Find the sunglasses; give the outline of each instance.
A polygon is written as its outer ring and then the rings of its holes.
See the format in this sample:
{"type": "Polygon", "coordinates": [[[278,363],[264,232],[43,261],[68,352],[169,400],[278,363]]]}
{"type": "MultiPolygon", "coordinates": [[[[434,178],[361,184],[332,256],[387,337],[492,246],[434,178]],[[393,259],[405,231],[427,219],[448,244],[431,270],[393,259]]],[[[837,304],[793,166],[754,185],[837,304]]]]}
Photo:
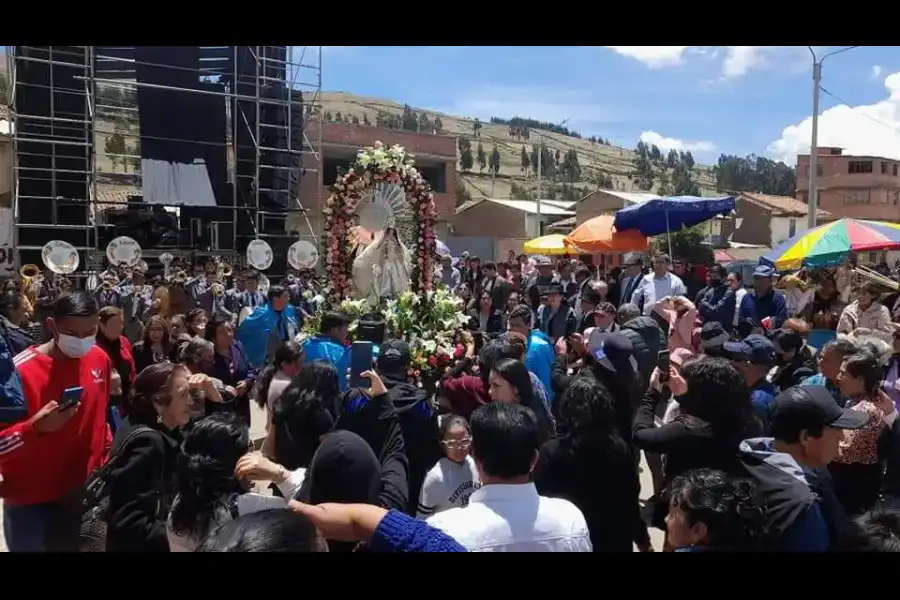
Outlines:
{"type": "Polygon", "coordinates": [[[442,441],[442,445],[446,448],[451,449],[468,449],[471,445],[471,438],[467,437],[459,440],[448,440],[442,441]]]}

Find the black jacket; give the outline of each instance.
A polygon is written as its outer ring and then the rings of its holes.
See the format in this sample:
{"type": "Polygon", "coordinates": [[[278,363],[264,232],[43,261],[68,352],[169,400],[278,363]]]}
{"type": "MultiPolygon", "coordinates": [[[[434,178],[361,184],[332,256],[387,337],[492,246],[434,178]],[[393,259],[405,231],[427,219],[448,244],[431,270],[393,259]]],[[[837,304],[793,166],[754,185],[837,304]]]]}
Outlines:
{"type": "Polygon", "coordinates": [[[585,445],[571,448],[565,439],[553,439],[542,445],[533,473],[534,482],[541,496],[563,498],[575,504],[584,515],[589,529],[594,552],[633,552],[632,543],[647,545],[650,541],[647,528],[640,515],[639,500],[640,485],[633,457],[628,446],[619,442],[620,448],[585,445]]]}
{"type": "Polygon", "coordinates": [[[628,321],[622,325],[619,332],[631,341],[633,349],[633,355],[637,363],[641,378],[643,393],[658,362],[659,351],[667,349],[667,341],[664,333],[654,318],[647,316],[638,316],[628,321]]]}
{"type": "Polygon", "coordinates": [[[107,552],[169,552],[169,547],[166,532],[166,522],[174,491],[173,485],[176,461],[180,451],[180,434],[166,430],[163,426],[155,423],[143,425],[130,423],[127,419],[116,433],[111,452],[113,457],[122,452],[121,458],[116,458],[117,466],[111,470],[107,538],[106,546],[107,552]],[[140,425],[152,428],[153,433],[143,433],[129,442],[128,446],[122,448],[123,440],[140,425]]]}

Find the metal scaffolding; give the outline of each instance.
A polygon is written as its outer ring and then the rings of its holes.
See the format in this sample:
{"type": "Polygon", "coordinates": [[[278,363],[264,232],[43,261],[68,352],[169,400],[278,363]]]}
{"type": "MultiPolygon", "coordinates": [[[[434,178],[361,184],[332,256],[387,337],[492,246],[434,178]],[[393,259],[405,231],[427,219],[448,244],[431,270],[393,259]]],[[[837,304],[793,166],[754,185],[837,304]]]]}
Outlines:
{"type": "MultiPolygon", "coordinates": [[[[15,241],[20,261],[40,263],[40,248],[50,239],[63,239],[82,251],[82,265],[96,269],[104,254],[103,231],[110,227],[110,215],[130,209],[152,210],[155,205],[143,204],[139,145],[141,137],[136,95],[139,86],[220,96],[226,107],[226,135],[227,169],[232,191],[232,205],[208,209],[217,213],[207,236],[179,214],[185,205],[164,206],[177,224],[178,242],[144,250],[148,259],[167,251],[175,255],[242,253],[253,237],[264,237],[277,250],[299,237],[271,221],[292,222],[308,208],[318,209],[320,186],[293,185],[285,191],[265,187],[266,174],[288,177],[292,168],[284,156],[299,157],[301,173],[315,178],[315,169],[306,166],[320,163],[321,127],[313,123],[321,119],[321,47],[238,46],[200,47],[199,81],[223,84],[222,90],[186,89],[137,82],[137,64],[175,69],[180,67],[137,63],[133,47],[83,46],[6,47],[10,88],[10,121],[14,160],[13,197],[15,221],[15,241]],[[29,114],[20,100],[34,87],[43,88],[50,100],[49,114],[29,114]],[[50,75],[46,84],[25,83],[19,76],[31,63],[45,65],[50,75]],[[79,94],[80,113],[72,115],[54,106],[59,98],[79,94]],[[26,194],[28,177],[50,183],[41,195],[26,194]],[[70,168],[63,159],[72,157],[74,147],[82,150],[82,169],[70,168]],[[279,144],[263,144],[268,131],[279,130],[279,144]],[[279,200],[286,210],[262,201],[279,193],[287,195],[279,200]],[[53,78],[59,68],[68,69],[66,86],[53,78]],[[252,64],[239,69],[239,54],[252,57],[252,64]],[[251,131],[249,145],[237,132],[241,126],[251,131]],[[252,233],[244,234],[238,224],[250,222],[252,233]],[[300,188],[314,190],[311,198],[300,197],[300,188]],[[291,121],[298,113],[303,116],[301,128],[291,121]],[[198,247],[197,237],[211,240],[207,246],[198,247]],[[74,194],[72,182],[83,183],[74,194]],[[44,208],[34,211],[35,201],[44,208]]],[[[308,230],[300,236],[318,242],[307,219],[308,230]]],[[[162,142],[196,142],[192,140],[158,139],[162,142]]]]}

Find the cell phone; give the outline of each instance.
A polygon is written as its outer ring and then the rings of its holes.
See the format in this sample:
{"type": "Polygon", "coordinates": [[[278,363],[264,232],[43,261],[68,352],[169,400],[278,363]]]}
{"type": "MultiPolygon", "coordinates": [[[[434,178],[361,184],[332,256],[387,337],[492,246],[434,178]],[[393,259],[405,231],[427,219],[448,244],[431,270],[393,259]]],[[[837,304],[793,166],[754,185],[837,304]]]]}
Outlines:
{"type": "Polygon", "coordinates": [[[66,389],[62,394],[58,403],[61,409],[66,409],[74,407],[80,404],[84,389],[80,386],[66,389]]]}
{"type": "Polygon", "coordinates": [[[472,333],[474,345],[474,348],[476,355],[479,354],[484,344],[484,333],[481,331],[473,331],[472,333]]]}
{"type": "Polygon", "coordinates": [[[670,359],[670,355],[668,350],[662,350],[658,352],[657,361],[657,367],[660,373],[659,380],[661,383],[665,383],[669,381],[670,359]]]}
{"type": "Polygon", "coordinates": [[[367,341],[354,341],[351,347],[351,370],[349,383],[350,387],[367,387],[370,383],[368,378],[362,377],[362,373],[373,369],[374,347],[373,342],[367,341]]]}

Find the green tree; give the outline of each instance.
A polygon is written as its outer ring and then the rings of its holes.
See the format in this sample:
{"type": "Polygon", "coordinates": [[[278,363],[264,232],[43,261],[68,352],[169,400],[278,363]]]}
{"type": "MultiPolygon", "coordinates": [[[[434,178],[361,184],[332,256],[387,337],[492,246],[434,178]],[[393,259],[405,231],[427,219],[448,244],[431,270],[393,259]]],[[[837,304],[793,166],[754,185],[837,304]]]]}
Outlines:
{"type": "Polygon", "coordinates": [[[496,144],[494,144],[492,150],[489,160],[489,164],[490,170],[493,175],[498,175],[500,168],[501,156],[498,148],[496,144]]]}
{"type": "Polygon", "coordinates": [[[343,122],[343,116],[341,112],[337,111],[336,113],[335,111],[334,118],[335,122],[339,122],[337,123],[343,122]]]}
{"type": "Polygon", "coordinates": [[[773,195],[794,196],[796,187],[796,170],[782,162],[776,162],[763,157],[758,157],[752,154],[745,157],[722,154],[713,168],[712,173],[716,181],[717,190],[721,192],[758,192],[773,195]]]}
{"type": "Polygon", "coordinates": [[[476,117],[473,123],[473,132],[475,137],[480,137],[480,133],[482,128],[482,124],[478,118],[476,117]]]}
{"type": "Polygon", "coordinates": [[[419,130],[419,120],[417,114],[408,104],[404,105],[403,114],[402,113],[400,128],[407,131],[418,132],[419,130]]]}
{"type": "Polygon", "coordinates": [[[661,165],[662,161],[662,155],[660,149],[655,144],[651,146],[649,156],[652,163],[656,165],[661,165]]]}
{"type": "Polygon", "coordinates": [[[472,169],[474,162],[470,140],[464,137],[460,137],[458,140],[458,146],[460,153],[460,169],[467,172],[472,169]]]}
{"type": "MultiPolygon", "coordinates": [[[[708,231],[702,223],[700,225],[671,233],[671,247],[672,255],[687,261],[697,263],[713,263],[713,250],[711,245],[704,243],[708,236],[708,231]]],[[[660,252],[669,253],[669,235],[665,234],[653,237],[651,245],[654,252],[660,252]]]]}
{"type": "Polygon", "coordinates": [[[679,161],[679,156],[677,150],[671,149],[667,155],[666,163],[666,167],[673,170],[679,161]]]}
{"type": "Polygon", "coordinates": [[[521,156],[521,164],[520,171],[527,173],[531,166],[531,160],[529,155],[524,145],[521,148],[520,158],[521,156]]]}
{"type": "Polygon", "coordinates": [[[324,116],[325,121],[330,122],[333,120],[333,116],[331,112],[329,111],[325,111],[324,116]]]}
{"type": "Polygon", "coordinates": [[[635,149],[635,156],[632,162],[633,166],[633,170],[631,174],[631,178],[635,185],[640,189],[646,191],[650,190],[653,186],[654,182],[654,175],[650,157],[651,153],[650,149],[645,142],[639,141],[635,149]]]}
{"type": "Polygon", "coordinates": [[[476,156],[476,161],[479,167],[480,171],[482,174],[487,165],[487,160],[485,152],[481,142],[479,141],[477,145],[476,156]]]}
{"type": "Polygon", "coordinates": [[[582,177],[582,171],[576,150],[573,148],[567,151],[561,165],[559,167],[559,171],[563,178],[569,183],[574,183],[580,181],[582,177]]]}
{"type": "Polygon", "coordinates": [[[363,125],[370,126],[371,124],[369,119],[367,115],[367,113],[363,113],[363,117],[362,121],[363,125]]]}
{"type": "MultiPolygon", "coordinates": [[[[126,166],[126,159],[123,155],[127,154],[126,140],[122,134],[117,131],[106,137],[104,145],[104,152],[108,157],[113,172],[115,172],[117,163],[126,166]]],[[[127,165],[125,169],[127,173],[127,165]]]]}

